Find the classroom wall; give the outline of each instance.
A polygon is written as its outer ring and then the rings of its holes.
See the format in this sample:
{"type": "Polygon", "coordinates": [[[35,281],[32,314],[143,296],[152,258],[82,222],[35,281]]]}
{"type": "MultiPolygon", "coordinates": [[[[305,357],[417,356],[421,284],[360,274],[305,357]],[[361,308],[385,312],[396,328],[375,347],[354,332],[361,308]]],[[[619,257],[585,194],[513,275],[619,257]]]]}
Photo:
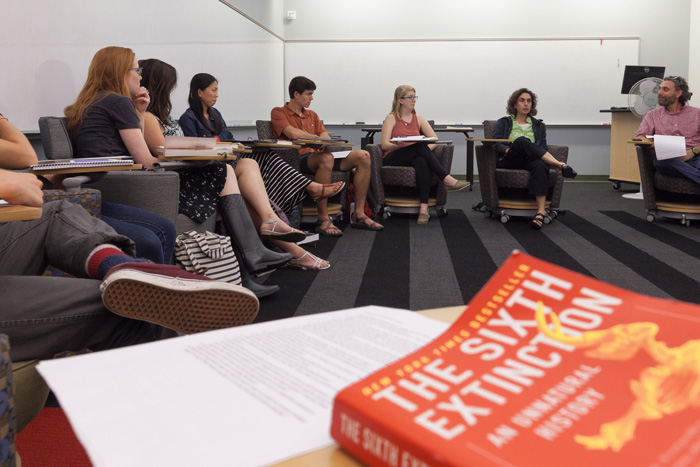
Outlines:
{"type": "MultiPolygon", "coordinates": [[[[688,62],[689,62],[688,80],[692,91],[693,87],[693,83],[697,82],[698,84],[696,91],[700,92],[700,0],[691,0],[690,25],[689,50],[688,62]]],[[[697,106],[700,106],[700,98],[695,97],[699,100],[692,103],[697,106]]]]}
{"type": "MultiPolygon", "coordinates": [[[[74,102],[86,78],[90,62],[96,51],[105,46],[116,45],[132,48],[138,58],[159,58],[173,65],[178,70],[179,84],[172,96],[173,116],[178,117],[187,107],[187,97],[190,79],[195,73],[208,72],[219,78],[222,99],[217,105],[230,124],[251,122],[268,114],[270,108],[284,99],[283,82],[284,44],[282,40],[218,0],[170,0],[166,2],[146,2],[139,0],[123,0],[118,3],[106,0],[63,0],[56,2],[37,0],[5,0],[0,18],[0,109],[21,131],[34,132],[38,130],[38,117],[48,115],[62,115],[64,107],[74,102]]],[[[243,2],[242,7],[280,31],[282,24],[272,7],[281,8],[281,0],[268,3],[268,10],[250,1],[243,2]]]]}
{"type": "MultiPolygon", "coordinates": [[[[296,10],[297,20],[285,22],[285,58],[289,62],[290,48],[305,41],[332,42],[342,40],[405,39],[430,40],[452,38],[483,39],[502,39],[628,37],[639,38],[639,64],[664,65],[668,74],[688,75],[689,65],[691,0],[674,0],[665,4],[650,0],[592,0],[585,2],[565,2],[553,0],[534,0],[530,2],[515,2],[511,0],[492,0],[488,2],[469,0],[439,0],[435,2],[420,0],[384,0],[380,2],[365,0],[350,2],[331,0],[320,2],[309,0],[284,0],[285,11],[296,10]],[[676,20],[673,28],[658,19],[673,16],[676,20]]],[[[601,125],[549,125],[549,142],[570,145],[570,161],[580,173],[591,175],[609,175],[610,127],[601,125]]],[[[372,79],[362,67],[362,60],[355,60],[359,95],[372,79]]],[[[455,154],[456,173],[463,173],[465,164],[462,147],[456,147],[455,154]]],[[[457,94],[472,99],[474,95],[489,98],[487,89],[476,89],[470,96],[468,88],[457,94]]],[[[474,73],[481,75],[487,88],[489,80],[488,67],[474,66],[474,73]]],[[[494,114],[482,118],[495,118],[501,116],[507,95],[502,97],[503,105],[495,107],[494,114]]],[[[476,136],[480,136],[480,119],[464,122],[477,128],[476,136]]],[[[534,49],[533,67],[546,62],[546,57],[537,57],[534,49]]],[[[620,96],[608,106],[626,105],[625,96],[620,96]]],[[[396,58],[386,56],[386,66],[395,66],[396,58]]],[[[556,73],[556,64],[550,64],[549,70],[543,67],[543,72],[556,73]]],[[[600,114],[600,123],[609,122],[609,114],[600,114]]],[[[348,127],[343,133],[354,134],[348,127]]],[[[318,89],[318,100],[324,94],[318,89]]],[[[314,64],[319,57],[312,57],[314,64]]],[[[287,82],[292,76],[284,76],[287,82]]]]}
{"type": "Polygon", "coordinates": [[[297,20],[285,22],[285,40],[380,39],[411,38],[466,38],[609,37],[641,37],[640,64],[664,65],[670,74],[687,75],[688,67],[690,0],[673,0],[663,3],[656,0],[588,0],[581,2],[554,0],[534,0],[527,2],[518,2],[511,0],[438,0],[431,2],[423,0],[357,0],[350,2],[343,0],[284,0],[285,10],[297,10],[297,20]]]}

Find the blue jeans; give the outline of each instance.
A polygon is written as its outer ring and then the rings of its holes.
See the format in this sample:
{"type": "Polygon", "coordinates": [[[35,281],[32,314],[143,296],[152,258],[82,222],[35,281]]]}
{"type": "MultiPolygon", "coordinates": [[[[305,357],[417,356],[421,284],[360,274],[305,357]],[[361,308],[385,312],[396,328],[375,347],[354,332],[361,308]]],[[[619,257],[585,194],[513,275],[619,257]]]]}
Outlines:
{"type": "Polygon", "coordinates": [[[0,226],[0,290],[3,294],[0,309],[0,332],[10,335],[12,360],[22,360],[40,358],[52,358],[54,354],[62,351],[87,349],[100,350],[147,342],[174,335],[173,331],[138,320],[125,318],[109,312],[103,305],[99,288],[100,281],[86,278],[86,259],[95,246],[106,244],[116,245],[129,254],[134,254],[133,241],[119,234],[105,223],[91,216],[81,206],[62,201],[54,201],[44,205],[42,218],[34,220],[10,222],[0,226]],[[39,276],[49,263],[77,277],[51,277],[39,276]]]}
{"type": "Polygon", "coordinates": [[[175,245],[176,233],[174,224],[165,217],[134,207],[106,202],[102,202],[101,219],[119,233],[132,239],[136,245],[136,251],[137,257],[145,258],[155,263],[164,264],[169,264],[172,259],[175,245]]]}
{"type": "Polygon", "coordinates": [[[685,162],[675,158],[659,160],[655,157],[653,162],[656,170],[663,174],[674,176],[686,177],[696,183],[700,184],[700,156],[695,155],[691,160],[685,162]]]}

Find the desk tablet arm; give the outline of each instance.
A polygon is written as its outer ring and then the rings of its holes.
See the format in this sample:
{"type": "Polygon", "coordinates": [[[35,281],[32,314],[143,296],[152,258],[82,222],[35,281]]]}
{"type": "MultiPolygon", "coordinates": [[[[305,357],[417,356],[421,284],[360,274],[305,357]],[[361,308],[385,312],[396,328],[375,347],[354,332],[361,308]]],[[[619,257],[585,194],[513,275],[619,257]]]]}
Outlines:
{"type": "Polygon", "coordinates": [[[75,193],[81,191],[81,185],[85,183],[91,183],[96,182],[102,179],[106,174],[106,172],[98,172],[94,173],[89,173],[82,175],[68,177],[63,180],[63,184],[67,192],[75,193]]]}
{"type": "Polygon", "coordinates": [[[153,164],[153,168],[155,172],[162,172],[170,170],[174,170],[180,168],[198,166],[197,164],[202,164],[202,162],[210,162],[208,161],[193,162],[173,161],[165,161],[163,162],[158,162],[153,164]]]}
{"type": "Polygon", "coordinates": [[[329,152],[350,151],[354,149],[350,146],[340,145],[329,145],[324,148],[324,149],[329,152]]]}

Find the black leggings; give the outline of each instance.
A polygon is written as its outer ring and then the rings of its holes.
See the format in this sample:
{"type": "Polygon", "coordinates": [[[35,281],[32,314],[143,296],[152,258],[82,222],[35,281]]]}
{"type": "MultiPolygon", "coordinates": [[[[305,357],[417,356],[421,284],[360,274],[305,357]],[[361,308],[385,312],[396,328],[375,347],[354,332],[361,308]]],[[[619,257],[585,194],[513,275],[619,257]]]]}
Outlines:
{"type": "Polygon", "coordinates": [[[441,181],[449,174],[441,165],[434,153],[430,149],[427,143],[416,143],[409,146],[403,147],[387,154],[384,158],[383,165],[388,166],[411,166],[415,169],[416,177],[416,182],[420,203],[424,204],[428,204],[432,174],[435,173],[441,181]]]}
{"type": "Polygon", "coordinates": [[[512,169],[526,169],[531,173],[528,191],[531,195],[540,196],[547,195],[550,165],[541,159],[547,151],[543,148],[533,143],[525,137],[521,136],[513,141],[507,153],[499,160],[497,165],[499,168],[512,169]]]}

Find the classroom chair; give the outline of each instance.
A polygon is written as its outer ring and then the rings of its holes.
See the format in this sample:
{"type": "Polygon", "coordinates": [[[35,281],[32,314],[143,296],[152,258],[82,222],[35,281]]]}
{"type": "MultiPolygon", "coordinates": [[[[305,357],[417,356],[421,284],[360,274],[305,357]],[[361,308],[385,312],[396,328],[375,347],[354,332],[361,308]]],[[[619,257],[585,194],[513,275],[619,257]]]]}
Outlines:
{"type": "MultiPolygon", "coordinates": [[[[529,170],[504,169],[496,167],[497,159],[493,142],[484,141],[475,150],[483,208],[485,217],[497,216],[502,223],[507,223],[511,216],[522,216],[533,217],[537,212],[537,206],[534,196],[528,194],[527,189],[529,183],[530,175],[529,170]]],[[[564,180],[561,171],[550,167],[549,174],[549,188],[546,204],[547,213],[543,222],[549,224],[557,215],[557,210],[560,204],[564,180]]],[[[560,161],[567,162],[569,146],[553,145],[547,145],[547,151],[560,161]]],[[[496,120],[483,121],[485,139],[494,139],[496,120]]]]}
{"type": "Polygon", "coordinates": [[[650,146],[637,146],[636,150],[640,172],[641,185],[648,221],[653,222],[657,215],[680,220],[682,225],[689,226],[691,220],[700,219],[700,186],[686,177],[679,177],[662,174],[656,171],[653,163],[655,154],[654,148],[650,146]]]}
{"type": "MultiPolygon", "coordinates": [[[[383,151],[380,144],[368,144],[366,150],[370,153],[371,163],[371,173],[370,186],[378,206],[377,211],[382,214],[384,219],[389,219],[393,213],[409,213],[418,214],[420,205],[415,188],[416,184],[415,168],[411,167],[397,166],[383,166],[383,151]]],[[[437,211],[438,218],[448,215],[445,206],[447,198],[447,191],[444,184],[433,174],[429,206],[434,206],[437,211]]],[[[443,168],[449,173],[451,170],[454,148],[451,144],[439,144],[433,151],[443,168]]]]}
{"type": "MultiPolygon", "coordinates": [[[[200,232],[215,230],[215,214],[200,225],[183,214],[178,214],[179,192],[179,177],[176,172],[168,171],[144,171],[117,171],[105,172],[90,178],[89,185],[101,192],[104,201],[140,208],[163,216],[175,223],[178,234],[191,230],[196,230],[200,232]]],[[[48,116],[39,118],[39,125],[44,152],[47,159],[72,159],[74,154],[72,145],[66,125],[64,117],[53,117],[48,116]]]]}

